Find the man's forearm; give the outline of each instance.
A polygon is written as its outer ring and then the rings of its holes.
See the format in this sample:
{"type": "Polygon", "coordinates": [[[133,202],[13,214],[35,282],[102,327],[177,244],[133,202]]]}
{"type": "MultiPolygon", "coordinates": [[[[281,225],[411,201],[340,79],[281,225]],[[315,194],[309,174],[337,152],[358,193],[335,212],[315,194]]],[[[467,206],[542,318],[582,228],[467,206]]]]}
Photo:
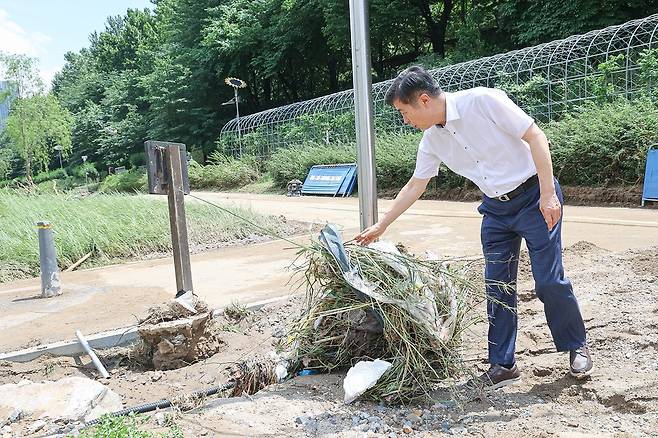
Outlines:
{"type": "Polygon", "coordinates": [[[550,194],[555,193],[555,187],[553,177],[553,172],[552,161],[548,141],[542,130],[535,125],[524,135],[523,139],[529,144],[532,157],[536,168],[540,186],[541,193],[550,194]]]}
{"type": "Polygon", "coordinates": [[[401,190],[396,197],[390,209],[378,222],[385,227],[387,227],[393,222],[413,204],[422,194],[425,190],[428,180],[421,180],[412,178],[401,190]]]}

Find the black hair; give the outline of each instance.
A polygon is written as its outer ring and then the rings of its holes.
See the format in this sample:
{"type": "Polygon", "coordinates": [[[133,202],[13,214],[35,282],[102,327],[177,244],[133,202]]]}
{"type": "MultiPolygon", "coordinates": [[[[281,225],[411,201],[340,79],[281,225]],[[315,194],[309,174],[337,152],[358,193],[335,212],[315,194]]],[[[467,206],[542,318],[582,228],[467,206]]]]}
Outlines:
{"type": "Polygon", "coordinates": [[[420,93],[426,93],[431,96],[435,97],[441,94],[442,90],[438,84],[430,74],[430,73],[421,66],[411,66],[404,70],[396,77],[386,93],[385,98],[385,103],[392,106],[395,99],[405,104],[410,104],[420,93]]]}

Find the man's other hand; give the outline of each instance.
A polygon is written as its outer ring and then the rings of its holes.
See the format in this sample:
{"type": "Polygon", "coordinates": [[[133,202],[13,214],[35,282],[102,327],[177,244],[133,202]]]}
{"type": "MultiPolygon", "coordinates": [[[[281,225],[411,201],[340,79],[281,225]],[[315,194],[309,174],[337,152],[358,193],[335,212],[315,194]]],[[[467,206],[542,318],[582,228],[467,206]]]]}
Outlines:
{"type": "Polygon", "coordinates": [[[359,244],[363,245],[367,245],[371,243],[382,235],[386,231],[386,227],[379,223],[375,223],[375,224],[367,228],[360,233],[355,237],[355,241],[359,244]]]}
{"type": "Polygon", "coordinates": [[[562,212],[562,207],[558,198],[554,191],[552,194],[546,196],[542,194],[540,197],[540,210],[547,224],[548,230],[551,231],[560,219],[562,212]]]}

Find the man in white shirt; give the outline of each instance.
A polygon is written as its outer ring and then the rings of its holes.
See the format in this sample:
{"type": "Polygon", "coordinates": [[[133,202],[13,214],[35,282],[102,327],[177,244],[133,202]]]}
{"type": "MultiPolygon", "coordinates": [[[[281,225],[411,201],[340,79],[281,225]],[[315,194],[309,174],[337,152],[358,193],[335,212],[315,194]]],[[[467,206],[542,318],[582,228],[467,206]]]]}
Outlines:
{"type": "Polygon", "coordinates": [[[379,221],[356,236],[357,243],[368,244],[383,234],[388,226],[414,203],[425,190],[430,179],[437,174],[441,163],[475,183],[485,195],[478,210],[483,216],[481,235],[485,264],[490,369],[476,380],[480,384],[493,389],[512,383],[521,377],[514,356],[517,326],[516,304],[516,281],[521,238],[525,239],[529,252],[537,297],[543,302],[546,316],[557,351],[570,351],[570,373],[579,379],[589,375],[593,365],[586,342],[585,326],[570,282],[564,275],[561,252],[562,193],[559,184],[554,178],[548,141],[544,133],[527,114],[511,101],[503,91],[481,87],[452,93],[443,92],[428,72],[421,67],[413,66],[400,73],[387,92],[386,101],[400,112],[405,123],[424,131],[418,150],[414,175],[398,194],[391,208],[379,221]]]}

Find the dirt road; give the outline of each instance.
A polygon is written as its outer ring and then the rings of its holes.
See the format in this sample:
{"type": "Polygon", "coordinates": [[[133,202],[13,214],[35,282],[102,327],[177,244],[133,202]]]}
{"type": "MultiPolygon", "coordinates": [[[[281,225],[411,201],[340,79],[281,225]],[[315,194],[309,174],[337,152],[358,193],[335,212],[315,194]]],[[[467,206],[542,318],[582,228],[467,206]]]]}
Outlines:
{"type": "MultiPolygon", "coordinates": [[[[173,265],[171,259],[158,259],[63,274],[64,295],[48,300],[33,299],[41,293],[39,279],[0,284],[0,349],[4,352],[48,342],[74,338],[76,328],[87,334],[134,324],[135,317],[151,306],[170,298],[175,292],[173,265]]],[[[288,267],[294,258],[295,252],[290,243],[281,240],[240,247],[231,247],[192,256],[194,290],[212,307],[224,306],[235,300],[247,302],[283,296],[290,293],[288,267]]],[[[480,217],[476,210],[477,204],[440,201],[419,201],[392,226],[386,235],[388,239],[405,243],[412,251],[421,252],[428,249],[443,255],[476,255],[480,253],[479,234],[480,217]]],[[[607,250],[621,250],[631,248],[645,248],[658,245],[658,210],[565,206],[564,247],[579,241],[587,241],[607,250]]],[[[222,205],[238,205],[264,213],[285,215],[289,219],[320,223],[333,222],[343,227],[347,239],[357,233],[359,221],[358,199],[308,197],[296,198],[274,195],[195,193],[200,197],[222,205]]],[[[380,212],[387,209],[392,201],[380,201],[380,212]]],[[[310,236],[296,238],[300,242],[308,241],[310,236]]]]}

